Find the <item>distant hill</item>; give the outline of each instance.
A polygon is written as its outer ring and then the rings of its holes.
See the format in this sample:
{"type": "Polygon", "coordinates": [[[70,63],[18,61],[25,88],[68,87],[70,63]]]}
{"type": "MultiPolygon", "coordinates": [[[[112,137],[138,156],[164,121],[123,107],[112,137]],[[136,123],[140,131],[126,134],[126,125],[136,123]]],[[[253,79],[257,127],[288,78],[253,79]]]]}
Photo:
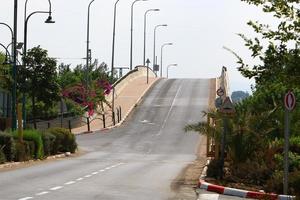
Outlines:
{"type": "Polygon", "coordinates": [[[233,103],[236,103],[241,101],[246,98],[250,96],[248,92],[240,91],[236,91],[232,92],[231,98],[233,103]]]}

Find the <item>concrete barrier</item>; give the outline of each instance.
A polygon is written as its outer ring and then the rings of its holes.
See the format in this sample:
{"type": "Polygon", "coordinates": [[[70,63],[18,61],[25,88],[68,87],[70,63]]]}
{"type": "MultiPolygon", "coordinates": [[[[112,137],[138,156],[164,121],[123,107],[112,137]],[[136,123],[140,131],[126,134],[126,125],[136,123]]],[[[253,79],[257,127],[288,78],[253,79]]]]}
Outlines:
{"type": "MultiPolygon", "coordinates": [[[[115,89],[115,98],[119,97],[118,96],[127,85],[131,82],[137,78],[144,77],[148,76],[147,75],[147,67],[143,66],[138,66],[133,70],[131,71],[117,81],[113,86],[115,89]]],[[[155,73],[153,72],[151,68],[149,68],[149,77],[156,77],[155,73]]],[[[111,102],[112,100],[112,93],[110,93],[106,98],[107,101],[111,102]]]]}

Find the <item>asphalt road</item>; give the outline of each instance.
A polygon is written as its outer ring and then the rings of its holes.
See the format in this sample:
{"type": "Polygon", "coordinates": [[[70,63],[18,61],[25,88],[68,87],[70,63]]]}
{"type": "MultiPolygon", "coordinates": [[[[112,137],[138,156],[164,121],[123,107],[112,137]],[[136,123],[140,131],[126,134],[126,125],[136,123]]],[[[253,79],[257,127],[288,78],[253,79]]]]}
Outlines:
{"type": "Polygon", "coordinates": [[[197,146],[202,138],[196,134],[185,134],[183,129],[186,124],[202,120],[202,111],[208,107],[209,80],[172,79],[159,81],[148,94],[127,120],[121,127],[104,132],[78,136],[78,142],[82,150],[86,152],[83,156],[48,162],[24,168],[0,173],[0,200],[23,200],[34,199],[57,200],[118,200],[172,200],[177,193],[171,188],[172,183],[184,168],[196,158],[197,146]]]}

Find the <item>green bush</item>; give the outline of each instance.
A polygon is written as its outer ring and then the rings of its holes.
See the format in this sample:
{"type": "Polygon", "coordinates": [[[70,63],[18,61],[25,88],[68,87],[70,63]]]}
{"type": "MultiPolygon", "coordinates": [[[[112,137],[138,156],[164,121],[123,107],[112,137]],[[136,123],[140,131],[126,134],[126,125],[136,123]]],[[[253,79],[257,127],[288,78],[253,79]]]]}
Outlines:
{"type": "Polygon", "coordinates": [[[73,153],[76,151],[77,147],[76,139],[74,135],[67,129],[61,128],[51,128],[47,130],[56,137],[54,144],[52,153],[55,154],[59,153],[60,152],[69,152],[73,153]]]}
{"type": "Polygon", "coordinates": [[[14,160],[15,150],[15,144],[12,135],[8,134],[9,133],[0,132],[0,148],[4,154],[7,161],[12,161],[14,160]]]}
{"type": "Polygon", "coordinates": [[[212,160],[211,160],[208,166],[207,171],[207,176],[209,177],[216,178],[220,177],[221,173],[220,175],[220,171],[221,161],[219,160],[214,160],[216,159],[212,160]]]}
{"type": "Polygon", "coordinates": [[[46,156],[50,156],[52,154],[53,150],[56,137],[52,134],[49,132],[44,132],[43,131],[42,136],[44,151],[44,155],[46,156]]]}
{"type": "Polygon", "coordinates": [[[32,159],[32,150],[30,150],[34,144],[33,142],[23,141],[25,142],[21,143],[18,141],[16,141],[16,148],[15,161],[26,161],[32,159]]]}
{"type": "Polygon", "coordinates": [[[3,148],[0,148],[0,164],[2,164],[6,162],[6,158],[4,153],[3,152],[3,148]]]}
{"type": "MultiPolygon", "coordinates": [[[[36,130],[24,130],[23,137],[24,140],[27,141],[33,141],[34,143],[33,147],[31,143],[27,143],[27,146],[29,146],[29,152],[34,155],[33,158],[38,159],[42,159],[44,155],[43,148],[43,143],[42,136],[41,132],[40,132],[36,130]]],[[[18,136],[17,132],[13,132],[13,135],[16,140],[18,137],[18,136]]]]}

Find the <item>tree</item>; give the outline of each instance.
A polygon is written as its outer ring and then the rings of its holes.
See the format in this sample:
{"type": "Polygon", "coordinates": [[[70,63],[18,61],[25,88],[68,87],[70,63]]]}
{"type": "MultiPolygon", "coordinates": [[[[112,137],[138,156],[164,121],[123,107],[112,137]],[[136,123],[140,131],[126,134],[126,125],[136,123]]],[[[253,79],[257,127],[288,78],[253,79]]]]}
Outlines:
{"type": "Polygon", "coordinates": [[[278,25],[274,30],[268,25],[257,22],[249,21],[248,25],[259,35],[255,38],[251,39],[242,34],[238,34],[244,39],[246,45],[252,53],[252,58],[258,58],[261,60],[261,64],[255,65],[251,67],[244,63],[242,59],[238,57],[241,66],[238,68],[242,75],[248,78],[254,78],[256,82],[256,88],[278,82],[284,83],[290,87],[299,87],[300,85],[298,80],[300,76],[300,68],[297,66],[300,61],[300,51],[299,47],[300,39],[300,12],[298,4],[300,0],[275,0],[277,1],[269,0],[241,0],[251,4],[262,7],[264,12],[272,14],[278,20],[278,25]],[[264,40],[267,42],[267,46],[262,45],[264,40]]]}
{"type": "Polygon", "coordinates": [[[36,104],[38,101],[43,103],[46,109],[48,109],[53,106],[53,105],[59,98],[59,88],[57,79],[56,64],[56,60],[48,57],[47,49],[46,51],[39,46],[33,48],[28,51],[26,56],[23,58],[25,62],[25,66],[18,67],[18,75],[19,91],[26,93],[30,96],[32,105],[32,114],[35,128],[36,126],[36,116],[37,112],[36,108],[36,104]]]}
{"type": "Polygon", "coordinates": [[[1,52],[0,53],[0,88],[7,90],[10,90],[11,86],[11,77],[9,71],[10,73],[10,65],[9,65],[5,63],[7,60],[6,55],[1,52]]]}

